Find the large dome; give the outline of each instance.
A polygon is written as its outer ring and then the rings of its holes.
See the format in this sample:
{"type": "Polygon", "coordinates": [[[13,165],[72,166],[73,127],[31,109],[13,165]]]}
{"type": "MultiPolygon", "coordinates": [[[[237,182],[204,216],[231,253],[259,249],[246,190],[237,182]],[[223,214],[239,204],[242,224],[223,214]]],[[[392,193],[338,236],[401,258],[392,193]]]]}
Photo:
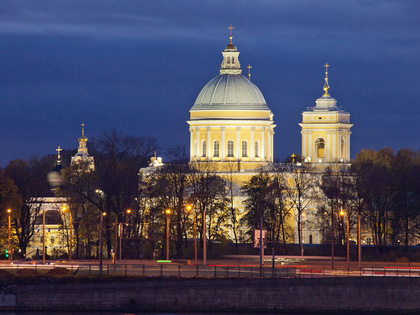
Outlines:
{"type": "Polygon", "coordinates": [[[259,88],[244,76],[241,74],[220,74],[209,81],[203,88],[199,94],[191,110],[269,110],[265,100],[259,88]]]}

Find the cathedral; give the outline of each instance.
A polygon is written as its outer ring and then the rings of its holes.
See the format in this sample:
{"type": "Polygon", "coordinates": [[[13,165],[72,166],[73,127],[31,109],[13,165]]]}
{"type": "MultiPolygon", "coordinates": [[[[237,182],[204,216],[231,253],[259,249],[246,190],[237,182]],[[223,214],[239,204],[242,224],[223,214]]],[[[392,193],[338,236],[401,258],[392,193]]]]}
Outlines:
{"type": "MultiPolygon", "coordinates": [[[[241,217],[246,211],[243,204],[246,197],[240,190],[241,186],[263,170],[269,174],[273,170],[274,134],[275,124],[273,119],[274,115],[268,106],[259,88],[248,78],[242,74],[238,48],[233,44],[231,28],[229,42],[222,52],[222,61],[219,74],[213,78],[203,87],[190,111],[190,118],[187,122],[189,126],[190,136],[190,162],[198,164],[211,164],[220,176],[226,179],[233,171],[236,185],[235,205],[241,217]]],[[[302,112],[301,132],[302,138],[302,163],[312,167],[318,177],[328,167],[335,169],[350,163],[350,139],[351,131],[350,114],[338,106],[336,100],[329,95],[328,67],[326,63],[325,82],[323,88],[324,94],[316,100],[315,105],[302,112]]],[[[321,236],[316,227],[317,204],[314,204],[302,213],[303,227],[302,236],[305,243],[321,243],[321,236]]],[[[294,243],[297,238],[296,232],[297,215],[296,211],[287,223],[295,229],[294,243]]],[[[240,234],[245,234],[247,227],[241,227],[240,234]]],[[[228,238],[232,239],[231,233],[227,231],[228,238]]]]}

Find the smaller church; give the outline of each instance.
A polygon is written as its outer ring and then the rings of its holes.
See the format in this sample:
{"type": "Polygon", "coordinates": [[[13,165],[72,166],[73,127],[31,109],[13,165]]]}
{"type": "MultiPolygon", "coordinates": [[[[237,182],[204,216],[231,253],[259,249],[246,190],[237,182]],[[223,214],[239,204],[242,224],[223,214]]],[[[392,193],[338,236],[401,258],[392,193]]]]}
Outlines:
{"type": "MultiPolygon", "coordinates": [[[[34,234],[28,248],[27,257],[36,256],[43,256],[43,247],[45,246],[47,256],[59,256],[69,251],[70,230],[72,229],[70,217],[71,215],[68,208],[68,201],[66,197],[56,196],[56,191],[64,182],[62,175],[62,167],[61,153],[62,149],[58,145],[57,152],[57,159],[56,166],[48,174],[48,180],[51,190],[45,193],[45,195],[32,199],[31,207],[34,212],[39,214],[35,221],[34,234]]],[[[78,140],[79,144],[77,154],[71,158],[71,165],[75,165],[79,164],[87,171],[93,171],[95,167],[94,164],[94,157],[89,155],[87,145],[88,138],[84,135],[84,124],[82,124],[82,134],[78,140]]]]}

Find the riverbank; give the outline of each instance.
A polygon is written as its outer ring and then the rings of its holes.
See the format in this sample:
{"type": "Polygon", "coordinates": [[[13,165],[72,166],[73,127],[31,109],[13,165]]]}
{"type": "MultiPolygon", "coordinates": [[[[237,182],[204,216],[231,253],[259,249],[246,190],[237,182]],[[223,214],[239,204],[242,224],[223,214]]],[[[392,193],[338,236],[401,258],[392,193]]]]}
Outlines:
{"type": "Polygon", "coordinates": [[[268,279],[181,279],[161,278],[127,279],[80,279],[76,282],[72,279],[32,279],[32,283],[16,283],[2,288],[3,310],[28,311],[116,311],[143,312],[147,311],[194,312],[252,312],[256,313],[277,311],[298,312],[326,312],[330,311],[353,312],[394,312],[419,313],[420,280],[415,278],[373,277],[354,277],[352,278],[324,278],[302,279],[290,278],[268,279]]]}

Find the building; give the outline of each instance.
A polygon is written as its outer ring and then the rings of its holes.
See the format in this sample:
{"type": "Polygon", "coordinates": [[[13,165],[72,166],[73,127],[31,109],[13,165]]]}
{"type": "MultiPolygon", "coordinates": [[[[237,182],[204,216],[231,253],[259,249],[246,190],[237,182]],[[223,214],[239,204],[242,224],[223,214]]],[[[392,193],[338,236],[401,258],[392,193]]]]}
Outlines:
{"type": "Polygon", "coordinates": [[[211,162],[217,164],[219,171],[225,170],[234,162],[237,170],[253,170],[273,162],[274,131],[275,125],[273,119],[273,114],[269,108],[260,90],[250,79],[242,75],[241,65],[239,61],[239,52],[237,48],[232,42],[232,34],[229,43],[222,53],[223,57],[219,74],[213,78],[203,87],[190,111],[189,129],[190,133],[190,162],[211,162]]]}
{"type": "MultiPolygon", "coordinates": [[[[48,174],[48,180],[51,189],[42,196],[33,199],[31,203],[31,210],[35,217],[34,234],[28,247],[27,254],[28,258],[34,256],[38,257],[42,256],[44,240],[44,232],[45,238],[46,256],[59,257],[68,253],[70,246],[70,235],[74,235],[71,224],[70,216],[72,215],[69,211],[65,211],[66,208],[72,211],[68,206],[68,198],[57,196],[56,193],[59,188],[64,182],[62,175],[63,165],[62,167],[61,152],[62,150],[59,145],[57,149],[57,160],[56,165],[48,174]]],[[[94,157],[90,156],[88,152],[87,145],[88,138],[84,134],[84,124],[82,124],[82,136],[78,139],[79,145],[76,155],[71,158],[71,165],[75,165],[80,164],[85,171],[94,171],[94,157]]]]}
{"type": "Polygon", "coordinates": [[[324,165],[324,167],[332,163],[350,163],[350,137],[351,133],[350,129],[353,125],[350,122],[350,114],[337,106],[337,101],[329,95],[328,70],[329,66],[327,62],[326,66],[324,92],[323,96],[316,100],[316,106],[307,108],[302,114],[302,123],[298,124],[302,127],[302,156],[305,162],[324,165]]]}

